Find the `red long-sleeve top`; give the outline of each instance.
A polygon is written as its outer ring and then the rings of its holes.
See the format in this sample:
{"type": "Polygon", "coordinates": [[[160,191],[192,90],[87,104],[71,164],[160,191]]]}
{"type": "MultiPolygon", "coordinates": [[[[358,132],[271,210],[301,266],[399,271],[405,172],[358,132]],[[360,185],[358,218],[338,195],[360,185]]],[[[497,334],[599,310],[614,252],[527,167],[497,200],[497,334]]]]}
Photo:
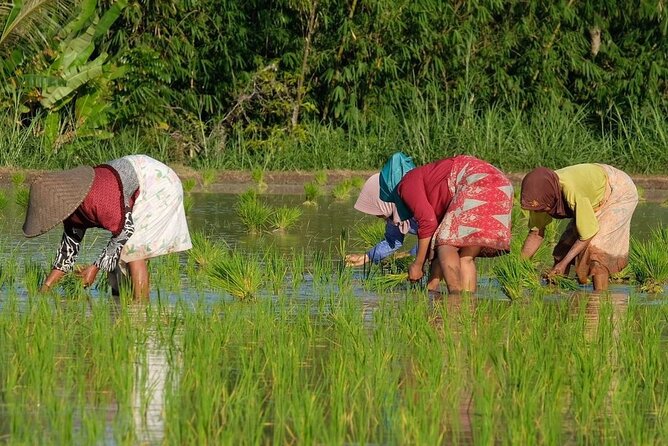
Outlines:
{"type": "MultiPolygon", "coordinates": [[[[119,234],[123,228],[124,224],[125,207],[120,182],[113,170],[105,165],[94,167],[95,175],[94,180],[90,190],[84,200],[73,214],[64,221],[65,225],[77,226],[83,228],[91,228],[96,227],[108,230],[115,236],[119,234]]],[[[129,200],[133,205],[136,194],[129,200]]]]}
{"type": "Polygon", "coordinates": [[[417,234],[419,239],[430,238],[436,231],[452,200],[452,195],[449,188],[448,179],[452,175],[453,158],[446,158],[411,170],[404,176],[397,187],[398,194],[412,214],[418,224],[417,234]]]}

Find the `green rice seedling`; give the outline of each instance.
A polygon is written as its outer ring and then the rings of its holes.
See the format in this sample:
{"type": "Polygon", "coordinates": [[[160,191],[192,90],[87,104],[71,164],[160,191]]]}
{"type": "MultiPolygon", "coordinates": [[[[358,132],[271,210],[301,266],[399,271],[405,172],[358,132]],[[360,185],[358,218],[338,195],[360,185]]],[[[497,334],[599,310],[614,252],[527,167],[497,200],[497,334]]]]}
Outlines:
{"type": "Polygon", "coordinates": [[[204,269],[208,269],[225,255],[227,250],[227,246],[223,244],[212,241],[211,238],[201,231],[193,231],[191,235],[192,248],[187,251],[188,259],[196,264],[198,268],[204,269]]]}
{"type": "Polygon", "coordinates": [[[320,186],[324,186],[327,185],[328,180],[328,176],[326,171],[319,171],[314,174],[314,183],[320,186]]]}
{"type": "Polygon", "coordinates": [[[29,188],[25,186],[19,186],[16,190],[15,199],[15,203],[23,210],[27,209],[29,201],[29,188]]]}
{"type": "Polygon", "coordinates": [[[293,291],[299,290],[304,280],[306,269],[306,257],[305,253],[303,249],[299,250],[293,250],[290,257],[292,261],[288,268],[290,274],[291,280],[290,280],[293,291]]]}
{"type": "Polygon", "coordinates": [[[59,289],[60,289],[65,297],[75,299],[83,297],[88,296],[87,292],[83,285],[81,278],[74,272],[69,272],[63,277],[58,284],[59,289]]]}
{"type": "Polygon", "coordinates": [[[19,187],[24,185],[26,180],[26,176],[25,172],[21,171],[20,171],[13,173],[11,179],[12,184],[15,189],[19,187]]]}
{"type": "Polygon", "coordinates": [[[172,292],[178,292],[182,290],[181,277],[181,270],[178,254],[170,254],[168,255],[160,256],[153,259],[149,262],[149,268],[152,281],[155,285],[156,289],[172,292]]]}
{"type": "Polygon", "coordinates": [[[653,293],[658,293],[663,291],[663,285],[668,283],[668,252],[666,248],[668,240],[668,232],[666,228],[658,228],[653,230],[650,239],[643,242],[632,237],[629,258],[629,266],[636,281],[639,285],[642,291],[653,293]]]}
{"type": "Polygon", "coordinates": [[[306,198],[305,205],[317,205],[317,200],[322,194],[321,186],[314,182],[309,182],[304,184],[304,189],[306,198]]]}
{"type": "Polygon", "coordinates": [[[9,200],[4,190],[0,190],[0,210],[4,210],[7,206],[9,202],[9,200]]]}
{"type": "Polygon", "coordinates": [[[183,198],[184,213],[188,214],[191,212],[194,205],[194,199],[192,195],[190,194],[185,194],[183,198]]]}
{"type": "Polygon", "coordinates": [[[263,192],[269,187],[265,181],[265,170],[259,167],[254,167],[251,172],[251,178],[255,183],[258,191],[263,192]]]}
{"type": "Polygon", "coordinates": [[[377,274],[372,274],[364,280],[364,284],[366,288],[375,291],[387,291],[401,286],[405,286],[409,283],[407,273],[391,273],[385,274],[379,273],[377,274]]]}
{"type": "Polygon", "coordinates": [[[277,295],[284,291],[283,290],[288,271],[288,267],[285,258],[279,251],[274,248],[271,248],[264,253],[263,262],[265,269],[265,276],[272,290],[277,295]]]}
{"type": "Polygon", "coordinates": [[[646,195],[646,190],[644,187],[637,185],[636,186],[638,194],[638,198],[640,202],[644,202],[647,200],[646,195]]]}
{"type": "Polygon", "coordinates": [[[371,248],[384,239],[386,226],[385,221],[380,219],[371,223],[363,223],[355,225],[354,229],[355,235],[355,241],[365,249],[371,248]]]}
{"type": "Polygon", "coordinates": [[[402,273],[407,274],[410,264],[414,261],[414,257],[404,252],[398,252],[380,261],[379,264],[382,272],[386,274],[397,273],[402,273]]]}
{"type": "Polygon", "coordinates": [[[351,194],[353,187],[350,182],[346,180],[338,184],[332,188],[332,196],[337,200],[344,200],[349,198],[351,194]]]}
{"type": "Polygon", "coordinates": [[[294,226],[302,215],[303,211],[297,207],[280,206],[274,210],[271,217],[271,225],[274,231],[283,232],[294,226]]]}
{"type": "Polygon", "coordinates": [[[552,290],[557,291],[578,291],[580,287],[576,280],[568,277],[558,275],[554,275],[547,278],[546,280],[552,290]]]}
{"type": "Polygon", "coordinates": [[[621,271],[614,273],[610,275],[610,281],[614,283],[628,283],[632,279],[633,273],[630,266],[627,264],[621,271]]]}
{"type": "Polygon", "coordinates": [[[666,199],[660,203],[660,207],[664,207],[664,208],[668,207],[668,199],[666,199]]]}
{"type": "Polygon", "coordinates": [[[208,168],[210,169],[206,169],[201,172],[202,184],[205,189],[207,188],[214,183],[217,177],[217,171],[214,169],[208,168]]]}
{"type": "Polygon", "coordinates": [[[41,285],[46,277],[46,270],[42,264],[31,260],[24,261],[23,270],[23,276],[26,289],[30,295],[35,295],[39,290],[41,285]]]}
{"type": "Polygon", "coordinates": [[[359,190],[361,189],[366,181],[364,178],[358,177],[354,177],[350,179],[350,183],[353,188],[359,190]]]}
{"type": "Polygon", "coordinates": [[[15,284],[16,280],[19,276],[19,265],[16,257],[11,256],[0,264],[0,285],[6,285],[10,287],[15,284]]]}
{"type": "Polygon", "coordinates": [[[267,228],[270,222],[272,216],[273,210],[259,199],[256,191],[251,189],[239,195],[234,207],[236,212],[242,223],[251,232],[257,233],[267,228]]]}
{"type": "Polygon", "coordinates": [[[186,194],[192,192],[195,187],[197,183],[196,179],[194,178],[185,178],[182,182],[183,189],[186,194]]]}
{"type": "Polygon", "coordinates": [[[541,285],[538,273],[535,267],[529,259],[522,258],[517,254],[512,253],[500,257],[495,263],[492,269],[502,291],[512,300],[517,300],[522,299],[527,291],[533,293],[540,289],[541,285]]]}
{"type": "Polygon", "coordinates": [[[240,300],[247,300],[256,297],[263,284],[264,272],[256,259],[247,253],[232,251],[227,255],[222,257],[215,262],[208,271],[210,280],[213,285],[223,290],[232,296],[240,300]]]}

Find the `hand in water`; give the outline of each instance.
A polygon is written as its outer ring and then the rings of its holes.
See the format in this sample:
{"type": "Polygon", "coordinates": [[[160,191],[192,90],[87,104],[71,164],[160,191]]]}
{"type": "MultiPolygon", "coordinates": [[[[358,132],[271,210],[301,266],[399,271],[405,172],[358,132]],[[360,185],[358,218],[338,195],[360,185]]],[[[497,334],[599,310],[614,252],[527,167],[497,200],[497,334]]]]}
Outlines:
{"type": "Polygon", "coordinates": [[[97,274],[99,270],[95,265],[89,265],[87,266],[81,266],[76,269],[76,275],[82,279],[83,285],[85,288],[93,284],[96,278],[97,274]]]}
{"type": "Polygon", "coordinates": [[[423,269],[423,265],[420,265],[414,262],[409,266],[408,272],[409,280],[410,280],[414,282],[418,281],[424,276],[423,269]]]}

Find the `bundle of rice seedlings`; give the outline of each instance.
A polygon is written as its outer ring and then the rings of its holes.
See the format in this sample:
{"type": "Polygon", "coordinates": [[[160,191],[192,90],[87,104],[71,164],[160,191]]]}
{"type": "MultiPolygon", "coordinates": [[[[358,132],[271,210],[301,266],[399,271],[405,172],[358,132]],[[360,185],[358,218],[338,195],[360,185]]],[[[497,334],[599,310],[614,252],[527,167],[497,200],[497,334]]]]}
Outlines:
{"type": "Polygon", "coordinates": [[[0,191],[0,210],[2,210],[6,208],[9,202],[9,201],[4,191],[0,191]]]}
{"type": "Polygon", "coordinates": [[[274,210],[274,211],[271,217],[271,225],[274,231],[284,231],[294,226],[302,215],[303,211],[299,208],[295,207],[282,206],[274,210]]]}
{"type": "Polygon", "coordinates": [[[32,295],[36,293],[39,289],[46,277],[46,270],[43,265],[31,260],[27,260],[29,261],[24,261],[23,270],[24,282],[28,293],[32,295]]]}
{"type": "Polygon", "coordinates": [[[240,300],[245,300],[254,298],[262,287],[263,283],[263,271],[258,261],[253,257],[247,254],[234,251],[220,258],[207,270],[210,282],[213,286],[218,287],[232,296],[240,300]]]}
{"type": "Polygon", "coordinates": [[[632,279],[633,273],[629,265],[628,265],[620,271],[616,273],[610,275],[610,281],[617,283],[627,283],[632,279]]]}
{"type": "Polygon", "coordinates": [[[15,203],[24,210],[27,209],[29,200],[29,189],[25,186],[19,186],[16,191],[15,199],[15,203]]]}
{"type": "Polygon", "coordinates": [[[321,186],[325,186],[327,184],[328,178],[327,173],[324,171],[319,171],[314,174],[314,181],[317,185],[321,186]]]}
{"type": "Polygon", "coordinates": [[[304,204],[309,205],[316,205],[317,203],[316,199],[322,195],[322,191],[320,186],[315,182],[309,182],[304,184],[304,189],[306,197],[304,204]]]}
{"type": "Polygon", "coordinates": [[[384,220],[380,219],[372,223],[359,224],[354,227],[355,235],[356,233],[355,240],[365,249],[369,249],[373,247],[385,237],[385,231],[386,225],[384,220]]]}
{"type": "Polygon", "coordinates": [[[19,171],[12,174],[12,176],[11,181],[14,188],[18,188],[24,184],[26,180],[26,176],[25,172],[19,171]]]}
{"type": "Polygon", "coordinates": [[[191,235],[192,248],[187,251],[188,258],[193,261],[198,266],[202,268],[208,268],[226,254],[226,246],[211,241],[203,232],[195,231],[191,235]]]}
{"type": "Polygon", "coordinates": [[[239,195],[239,196],[234,208],[242,223],[251,232],[259,232],[268,227],[273,211],[269,206],[265,204],[258,198],[257,193],[253,189],[239,195]]]}
{"type": "Polygon", "coordinates": [[[351,194],[353,187],[350,181],[346,180],[338,184],[332,188],[332,195],[335,199],[340,200],[344,200],[349,198],[351,194]]]}
{"type": "Polygon", "coordinates": [[[493,267],[493,271],[503,292],[512,300],[517,300],[523,298],[526,292],[533,293],[541,288],[541,284],[538,272],[530,260],[522,258],[517,254],[512,253],[499,258],[493,267]]]}
{"type": "Polygon", "coordinates": [[[258,167],[252,168],[251,176],[253,180],[256,184],[258,191],[262,192],[266,190],[268,186],[264,179],[265,177],[265,173],[263,169],[258,167]]]}
{"type": "Polygon", "coordinates": [[[187,193],[192,192],[192,191],[196,185],[196,180],[193,178],[187,178],[182,181],[182,186],[185,193],[187,193]]]}
{"type": "Polygon", "coordinates": [[[414,261],[414,257],[402,252],[403,253],[397,253],[386,258],[380,261],[379,265],[383,273],[388,274],[400,273],[407,274],[410,264],[414,261]]]}
{"type": "Polygon", "coordinates": [[[202,170],[201,176],[202,180],[202,184],[204,188],[208,188],[215,181],[217,173],[215,169],[210,168],[203,171],[202,170]]]}
{"type": "Polygon", "coordinates": [[[60,281],[58,285],[61,290],[66,297],[77,298],[87,296],[87,292],[83,285],[82,279],[74,272],[70,272],[65,275],[60,281]]]}
{"type": "Polygon", "coordinates": [[[358,177],[354,177],[350,179],[350,183],[353,188],[358,190],[362,188],[366,180],[364,178],[358,177]]]}
{"type": "Polygon", "coordinates": [[[392,273],[388,274],[375,274],[368,277],[364,282],[367,289],[375,291],[385,291],[396,288],[400,286],[404,286],[409,283],[407,273],[392,273]]]}
{"type": "Polygon", "coordinates": [[[579,285],[576,279],[558,275],[554,275],[547,278],[546,280],[550,287],[554,291],[575,291],[579,290],[579,285]]]}
{"type": "Polygon", "coordinates": [[[665,247],[668,246],[668,228],[658,228],[653,230],[650,239],[644,242],[640,241],[635,238],[631,240],[631,244],[629,258],[629,267],[637,283],[639,284],[642,291],[653,293],[658,293],[663,291],[663,285],[668,283],[668,252],[665,247]]]}

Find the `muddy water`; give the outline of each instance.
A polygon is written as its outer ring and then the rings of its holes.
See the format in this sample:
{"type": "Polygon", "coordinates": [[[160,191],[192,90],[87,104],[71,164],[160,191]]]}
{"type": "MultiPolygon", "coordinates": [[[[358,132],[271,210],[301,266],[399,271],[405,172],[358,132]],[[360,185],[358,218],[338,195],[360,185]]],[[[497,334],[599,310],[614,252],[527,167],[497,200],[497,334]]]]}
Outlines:
{"type": "MultiPolygon", "coordinates": [[[[336,245],[343,230],[354,232],[353,227],[359,223],[370,223],[377,220],[373,217],[353,210],[354,197],[341,201],[326,197],[319,198],[317,206],[303,205],[304,197],[300,195],[262,195],[262,200],[273,206],[299,206],[304,212],[296,226],[283,234],[266,233],[261,235],[249,234],[236,215],[233,207],[238,195],[221,193],[192,193],[189,198],[191,202],[188,212],[190,231],[202,231],[215,241],[223,241],[230,246],[253,251],[273,246],[283,253],[304,252],[307,258],[315,250],[326,250],[336,245]]],[[[46,234],[37,238],[27,239],[20,233],[24,215],[22,209],[11,201],[13,197],[10,190],[7,194],[10,203],[0,215],[0,244],[3,258],[11,256],[21,264],[26,260],[49,263],[60,240],[61,230],[57,227],[46,234]]],[[[640,203],[632,221],[632,235],[643,240],[655,226],[668,224],[668,207],[662,207],[656,202],[640,203]]],[[[88,231],[81,251],[80,262],[91,262],[96,259],[109,237],[106,231],[93,229],[88,231]]],[[[494,286],[493,282],[481,277],[481,287],[494,286]]],[[[405,245],[410,246],[417,240],[411,234],[405,245]]]]}

